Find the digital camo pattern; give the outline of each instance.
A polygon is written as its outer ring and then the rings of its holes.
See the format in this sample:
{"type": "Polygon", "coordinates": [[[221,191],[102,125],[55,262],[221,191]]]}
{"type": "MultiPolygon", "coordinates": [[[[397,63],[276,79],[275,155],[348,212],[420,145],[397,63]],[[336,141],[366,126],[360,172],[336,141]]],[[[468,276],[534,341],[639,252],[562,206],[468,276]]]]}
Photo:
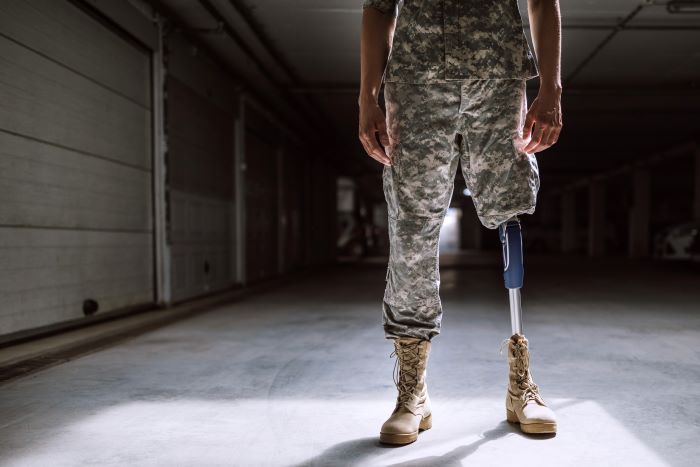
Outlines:
{"type": "Polygon", "coordinates": [[[386,69],[385,82],[431,83],[470,79],[529,79],[538,76],[537,62],[526,39],[517,0],[363,0],[363,7],[371,6],[387,14],[398,16],[393,42],[386,69]]]}
{"type": "Polygon", "coordinates": [[[362,7],[364,8],[370,6],[375,8],[381,12],[385,14],[389,14],[395,17],[398,16],[398,5],[400,0],[363,0],[362,7]]]}
{"type": "Polygon", "coordinates": [[[439,231],[451,200],[458,164],[461,160],[462,173],[482,224],[492,230],[517,214],[534,213],[540,182],[536,155],[523,152],[522,126],[527,112],[526,80],[482,80],[431,84],[385,83],[386,120],[390,143],[385,149],[392,159],[392,166],[384,166],[383,187],[389,214],[390,254],[383,305],[383,323],[387,338],[414,337],[429,339],[439,333],[442,311],[439,293],[440,281],[438,259],[439,231]]]}

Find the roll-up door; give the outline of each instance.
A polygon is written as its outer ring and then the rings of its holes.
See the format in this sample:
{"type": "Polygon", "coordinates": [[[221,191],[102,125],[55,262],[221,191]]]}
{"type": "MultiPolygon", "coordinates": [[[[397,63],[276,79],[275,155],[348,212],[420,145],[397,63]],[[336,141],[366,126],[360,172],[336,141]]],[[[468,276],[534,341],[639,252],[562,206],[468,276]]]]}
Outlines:
{"type": "Polygon", "coordinates": [[[274,127],[252,107],[247,107],[246,112],[246,134],[245,138],[246,176],[246,273],[248,282],[252,282],[278,275],[278,211],[277,154],[279,144],[274,127]]]}
{"type": "Polygon", "coordinates": [[[234,87],[225,71],[205,54],[192,53],[192,44],[178,31],[171,29],[165,40],[167,52],[166,109],[165,122],[168,144],[167,167],[167,188],[169,204],[168,238],[171,256],[172,299],[180,301],[225,289],[236,282],[234,172],[234,122],[237,103],[234,87]]]}
{"type": "Polygon", "coordinates": [[[169,167],[168,180],[171,209],[171,249],[173,257],[173,299],[177,301],[222,289],[232,284],[234,280],[229,261],[233,245],[229,244],[233,201],[233,118],[206,98],[170,74],[167,80],[168,107],[169,167]]]}
{"type": "Polygon", "coordinates": [[[97,301],[100,312],[154,302],[150,66],[149,54],[70,2],[58,0],[3,0],[0,4],[0,335],[82,317],[85,300],[97,301]]]}

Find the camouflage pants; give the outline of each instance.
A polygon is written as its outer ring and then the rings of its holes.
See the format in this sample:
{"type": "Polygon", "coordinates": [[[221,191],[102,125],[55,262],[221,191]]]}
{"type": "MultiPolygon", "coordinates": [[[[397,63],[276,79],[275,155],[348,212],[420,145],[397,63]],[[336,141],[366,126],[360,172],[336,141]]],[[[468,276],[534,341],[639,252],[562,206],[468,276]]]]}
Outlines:
{"type": "Polygon", "coordinates": [[[386,338],[411,337],[430,339],[440,332],[442,309],[439,293],[440,280],[438,258],[439,232],[451,200],[459,160],[462,172],[481,223],[491,229],[519,214],[534,212],[540,181],[535,155],[521,151],[523,125],[527,109],[526,80],[512,79],[497,80],[493,79],[424,84],[385,82],[386,121],[390,142],[386,149],[392,158],[392,166],[384,166],[383,185],[389,216],[390,253],[383,304],[383,324],[386,338]]]}

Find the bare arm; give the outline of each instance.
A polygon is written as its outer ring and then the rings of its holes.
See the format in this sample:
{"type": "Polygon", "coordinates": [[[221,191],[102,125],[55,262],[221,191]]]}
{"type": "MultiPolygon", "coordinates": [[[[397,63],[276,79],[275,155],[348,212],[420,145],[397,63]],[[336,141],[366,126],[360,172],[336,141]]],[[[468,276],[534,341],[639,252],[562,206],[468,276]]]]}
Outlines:
{"type": "Polygon", "coordinates": [[[382,147],[389,145],[384,114],[378,104],[378,98],[384,72],[393,40],[393,34],[396,23],[395,18],[391,15],[385,14],[372,7],[367,7],[363,10],[361,41],[361,77],[360,92],[358,97],[359,113],[359,138],[367,154],[386,166],[392,163],[382,147]],[[380,145],[376,137],[379,136],[380,145]]]}
{"type": "Polygon", "coordinates": [[[523,134],[524,139],[531,138],[530,142],[522,149],[527,152],[539,152],[551,146],[557,142],[562,127],[561,96],[562,88],[560,72],[561,54],[561,24],[559,4],[559,0],[528,0],[528,11],[532,38],[539,66],[540,84],[538,95],[533,101],[526,118],[523,134]]]}

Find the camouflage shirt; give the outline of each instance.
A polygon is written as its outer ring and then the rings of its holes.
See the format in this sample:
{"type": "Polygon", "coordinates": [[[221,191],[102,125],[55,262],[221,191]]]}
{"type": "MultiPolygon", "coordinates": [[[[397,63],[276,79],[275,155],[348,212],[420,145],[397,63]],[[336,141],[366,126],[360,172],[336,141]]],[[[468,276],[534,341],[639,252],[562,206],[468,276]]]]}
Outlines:
{"type": "Polygon", "coordinates": [[[444,82],[450,80],[523,78],[528,79],[538,76],[538,67],[525,36],[517,0],[363,0],[363,8],[370,6],[397,19],[393,42],[384,77],[384,82],[411,82],[415,83],[444,82]]]}

